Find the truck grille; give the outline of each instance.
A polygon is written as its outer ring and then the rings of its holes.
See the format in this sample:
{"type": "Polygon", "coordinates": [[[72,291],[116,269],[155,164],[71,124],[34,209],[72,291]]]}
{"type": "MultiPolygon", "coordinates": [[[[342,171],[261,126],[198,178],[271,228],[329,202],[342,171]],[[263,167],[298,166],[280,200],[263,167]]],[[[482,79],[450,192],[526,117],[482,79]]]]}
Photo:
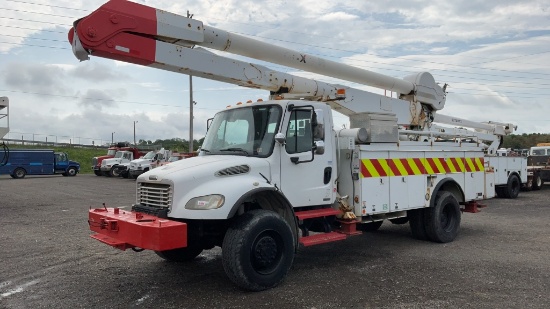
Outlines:
{"type": "Polygon", "coordinates": [[[172,203],[173,191],[171,186],[167,184],[160,184],[142,182],[138,184],[137,193],[137,202],[142,205],[150,207],[159,208],[169,208],[172,203]]]}
{"type": "Polygon", "coordinates": [[[97,165],[98,161],[98,160],[95,156],[92,160],[92,166],[96,167],[95,166],[97,165]]]}

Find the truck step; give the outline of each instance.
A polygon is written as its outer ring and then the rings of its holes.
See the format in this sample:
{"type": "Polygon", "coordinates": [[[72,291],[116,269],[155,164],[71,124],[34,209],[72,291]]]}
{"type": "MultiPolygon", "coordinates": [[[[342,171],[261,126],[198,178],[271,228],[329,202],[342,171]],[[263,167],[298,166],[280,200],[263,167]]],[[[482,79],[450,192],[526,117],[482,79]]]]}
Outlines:
{"type": "Polygon", "coordinates": [[[341,233],[335,232],[331,232],[329,233],[324,233],[312,235],[311,236],[301,237],[299,241],[302,245],[306,247],[321,244],[338,241],[346,239],[347,237],[346,235],[341,233]]]}
{"type": "Polygon", "coordinates": [[[303,220],[307,219],[324,217],[337,215],[341,213],[339,210],[337,210],[330,208],[324,208],[322,209],[316,209],[312,210],[300,211],[295,212],[296,217],[300,220],[303,220]]]}

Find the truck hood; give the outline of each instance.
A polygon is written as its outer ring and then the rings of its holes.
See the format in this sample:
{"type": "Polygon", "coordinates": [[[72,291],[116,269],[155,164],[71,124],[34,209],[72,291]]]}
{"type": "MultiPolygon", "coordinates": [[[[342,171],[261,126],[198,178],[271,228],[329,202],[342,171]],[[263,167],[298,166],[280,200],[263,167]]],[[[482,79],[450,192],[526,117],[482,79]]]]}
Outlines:
{"type": "Polygon", "coordinates": [[[136,160],[132,160],[130,163],[134,164],[138,164],[146,162],[150,163],[151,162],[153,161],[150,159],[134,159],[136,160]]]}
{"type": "Polygon", "coordinates": [[[119,163],[123,160],[120,158],[108,158],[110,159],[105,159],[102,161],[102,165],[112,165],[118,163],[119,163]]]}
{"type": "Polygon", "coordinates": [[[190,158],[173,162],[173,163],[156,168],[141,175],[137,180],[146,181],[150,180],[161,181],[166,178],[170,179],[174,184],[180,181],[193,180],[197,180],[203,178],[213,178],[219,172],[223,173],[230,168],[243,165],[247,165],[250,169],[250,173],[256,172],[260,172],[269,179],[271,175],[268,161],[262,158],[227,155],[208,155],[190,158]]]}
{"type": "MultiPolygon", "coordinates": [[[[171,207],[170,216],[176,218],[199,219],[227,219],[232,208],[242,196],[248,192],[266,187],[271,187],[268,180],[272,178],[270,162],[264,158],[229,155],[205,155],[174,162],[168,165],[156,168],[140,175],[137,180],[138,188],[150,188],[154,190],[167,185],[171,187],[170,193],[172,194],[170,201],[171,207]],[[208,196],[213,194],[223,195],[225,199],[224,206],[217,209],[203,210],[186,209],[185,205],[193,198],[208,196]]],[[[138,192],[137,199],[139,203],[140,197],[138,192]]],[[[160,204],[166,201],[161,199],[160,204]]]]}

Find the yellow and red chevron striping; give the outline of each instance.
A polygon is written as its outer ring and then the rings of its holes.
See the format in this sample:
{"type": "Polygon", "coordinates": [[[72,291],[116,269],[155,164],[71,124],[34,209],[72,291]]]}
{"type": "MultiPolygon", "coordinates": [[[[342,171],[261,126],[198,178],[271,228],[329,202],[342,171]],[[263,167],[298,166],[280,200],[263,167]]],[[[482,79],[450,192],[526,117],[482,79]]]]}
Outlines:
{"type": "Polygon", "coordinates": [[[407,158],[385,159],[361,159],[361,175],[363,178],[374,177],[399,176],[421,175],[454,173],[477,172],[484,170],[484,157],[466,158],[452,157],[454,158],[407,158]]]}

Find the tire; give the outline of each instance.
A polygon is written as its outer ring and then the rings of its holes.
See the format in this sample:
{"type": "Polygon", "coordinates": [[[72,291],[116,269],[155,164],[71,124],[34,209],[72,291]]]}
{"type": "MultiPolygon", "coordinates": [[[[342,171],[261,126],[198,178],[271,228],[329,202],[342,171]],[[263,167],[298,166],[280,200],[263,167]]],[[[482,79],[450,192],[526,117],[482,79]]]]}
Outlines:
{"type": "Polygon", "coordinates": [[[434,206],[426,210],[424,218],[426,232],[428,239],[434,242],[445,243],[452,242],[458,234],[461,218],[461,213],[459,204],[455,197],[451,192],[441,191],[436,194],[434,206]]]}
{"type": "Polygon", "coordinates": [[[253,210],[242,215],[235,220],[227,231],[223,241],[222,250],[222,261],[225,272],[231,281],[241,288],[252,291],[260,291],[277,286],[286,276],[292,264],[294,257],[294,238],[290,226],[281,216],[274,212],[260,209],[261,210],[253,210]]]}
{"type": "Polygon", "coordinates": [[[424,217],[428,209],[426,208],[422,208],[420,209],[416,209],[408,210],[407,212],[409,220],[409,224],[413,238],[420,240],[428,240],[428,238],[425,226],[425,221],[424,217]]]}
{"type": "Polygon", "coordinates": [[[498,186],[500,187],[495,187],[495,192],[497,197],[501,198],[505,198],[506,196],[506,188],[504,187],[502,187],[498,186]]]}
{"type": "Polygon", "coordinates": [[[126,172],[121,173],[121,176],[126,179],[129,178],[129,174],[126,170],[126,172]]]}
{"type": "Polygon", "coordinates": [[[70,167],[65,174],[68,176],[72,176],[70,177],[76,176],[77,172],[76,168],[72,167],[70,167]]]}
{"type": "Polygon", "coordinates": [[[389,221],[393,224],[400,225],[405,224],[409,222],[409,218],[406,216],[407,217],[402,217],[393,219],[389,219],[389,221]]]}
{"type": "Polygon", "coordinates": [[[117,166],[113,166],[110,170],[109,172],[109,176],[112,177],[119,177],[120,175],[120,171],[119,173],[118,168],[117,166]]]}
{"type": "Polygon", "coordinates": [[[535,190],[540,190],[542,187],[544,183],[544,182],[541,177],[539,173],[536,173],[536,175],[534,175],[533,180],[532,189],[535,190]]]}
{"type": "Polygon", "coordinates": [[[26,172],[25,169],[21,168],[16,168],[13,172],[12,177],[16,179],[20,179],[25,177],[26,176],[26,172]]]}
{"type": "Polygon", "coordinates": [[[200,247],[196,246],[188,246],[188,247],[162,251],[154,251],[158,256],[168,261],[175,262],[187,262],[193,260],[204,250],[200,247]]]}
{"type": "Polygon", "coordinates": [[[102,172],[99,170],[94,170],[94,174],[97,176],[103,176],[102,172]]]}
{"type": "Polygon", "coordinates": [[[372,232],[376,231],[380,228],[383,223],[383,220],[382,220],[380,221],[379,221],[364,223],[357,224],[357,229],[364,232],[372,232]]]}
{"type": "Polygon", "coordinates": [[[513,199],[517,198],[519,194],[521,188],[521,184],[519,179],[517,175],[510,175],[508,179],[508,181],[506,187],[504,187],[503,197],[513,199]]]}

